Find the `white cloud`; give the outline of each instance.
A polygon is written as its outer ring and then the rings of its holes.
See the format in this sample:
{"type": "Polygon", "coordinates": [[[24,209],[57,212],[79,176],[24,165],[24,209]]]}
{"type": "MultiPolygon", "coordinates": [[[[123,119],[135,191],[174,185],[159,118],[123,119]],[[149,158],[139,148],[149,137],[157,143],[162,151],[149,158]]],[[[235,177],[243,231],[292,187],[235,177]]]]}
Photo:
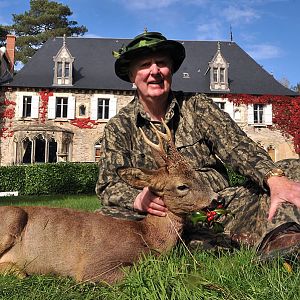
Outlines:
{"type": "Polygon", "coordinates": [[[252,45],[248,47],[247,48],[246,52],[254,59],[257,60],[261,60],[277,58],[281,56],[283,54],[282,53],[281,49],[273,45],[265,44],[258,44],[256,45],[252,45]]]}
{"type": "Polygon", "coordinates": [[[221,24],[217,21],[211,21],[213,22],[202,24],[197,26],[197,38],[201,40],[218,40],[222,39],[222,28],[221,24]]]}
{"type": "Polygon", "coordinates": [[[260,18],[258,12],[251,8],[242,8],[231,6],[229,6],[222,11],[222,16],[223,14],[226,19],[226,20],[234,24],[242,22],[243,23],[249,23],[255,20],[260,18]]]}
{"type": "Polygon", "coordinates": [[[85,34],[84,37],[87,38],[102,38],[105,36],[101,35],[92,33],[89,32],[85,34]]]}

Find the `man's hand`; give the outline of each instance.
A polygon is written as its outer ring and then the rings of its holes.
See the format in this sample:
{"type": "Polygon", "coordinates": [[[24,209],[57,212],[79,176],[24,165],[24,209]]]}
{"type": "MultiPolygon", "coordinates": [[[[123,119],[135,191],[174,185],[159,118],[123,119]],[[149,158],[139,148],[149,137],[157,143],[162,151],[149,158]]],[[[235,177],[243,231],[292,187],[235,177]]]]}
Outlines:
{"type": "Polygon", "coordinates": [[[167,209],[162,199],[150,191],[148,187],[145,187],[142,191],[136,198],[134,202],[134,209],[141,212],[145,212],[158,216],[166,216],[167,209]]]}
{"type": "Polygon", "coordinates": [[[271,204],[270,206],[268,220],[272,220],[278,208],[282,203],[287,202],[293,204],[299,208],[300,208],[300,182],[293,181],[285,177],[272,176],[268,179],[267,183],[270,189],[271,204]]]}

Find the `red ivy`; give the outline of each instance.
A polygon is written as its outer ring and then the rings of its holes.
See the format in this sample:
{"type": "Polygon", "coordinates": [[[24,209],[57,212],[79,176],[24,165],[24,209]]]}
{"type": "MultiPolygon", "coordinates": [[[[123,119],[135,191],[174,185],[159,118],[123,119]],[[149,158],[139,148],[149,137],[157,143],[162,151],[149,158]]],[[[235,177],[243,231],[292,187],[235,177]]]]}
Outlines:
{"type": "Polygon", "coordinates": [[[11,105],[15,105],[17,104],[13,101],[6,99],[4,101],[0,101],[0,106],[9,106],[11,103],[11,105]]]}
{"type": "Polygon", "coordinates": [[[245,94],[241,94],[237,95],[230,94],[222,96],[237,105],[242,104],[272,104],[273,118],[274,127],[280,130],[283,134],[287,134],[292,136],[296,153],[300,155],[300,96],[292,97],[287,96],[265,95],[257,96],[245,94]]]}
{"type": "Polygon", "coordinates": [[[89,129],[93,128],[96,123],[96,121],[95,120],[91,120],[88,116],[88,118],[76,118],[70,121],[71,124],[80,128],[89,128],[89,129]]]}
{"type": "Polygon", "coordinates": [[[53,92],[49,92],[48,90],[43,90],[45,91],[40,91],[39,93],[41,101],[40,100],[39,112],[40,116],[39,118],[40,122],[44,124],[46,120],[46,116],[48,109],[49,96],[53,96],[53,92]]]}
{"type": "Polygon", "coordinates": [[[3,108],[1,109],[0,116],[1,123],[0,133],[0,137],[3,138],[12,137],[14,132],[13,133],[12,126],[12,122],[15,116],[15,107],[16,103],[15,102],[8,99],[6,99],[2,101],[1,100],[0,104],[3,108]]]}

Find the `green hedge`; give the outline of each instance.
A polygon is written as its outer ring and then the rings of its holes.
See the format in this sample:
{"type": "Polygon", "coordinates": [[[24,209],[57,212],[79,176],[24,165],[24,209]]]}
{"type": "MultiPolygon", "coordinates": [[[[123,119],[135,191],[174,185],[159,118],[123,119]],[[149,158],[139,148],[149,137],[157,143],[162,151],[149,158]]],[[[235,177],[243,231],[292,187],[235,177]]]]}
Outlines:
{"type": "Polygon", "coordinates": [[[0,167],[0,191],[19,191],[20,194],[25,195],[66,194],[86,193],[84,194],[95,193],[95,186],[98,175],[98,167],[97,163],[60,163],[52,164],[39,164],[15,166],[10,166],[0,167]]]}

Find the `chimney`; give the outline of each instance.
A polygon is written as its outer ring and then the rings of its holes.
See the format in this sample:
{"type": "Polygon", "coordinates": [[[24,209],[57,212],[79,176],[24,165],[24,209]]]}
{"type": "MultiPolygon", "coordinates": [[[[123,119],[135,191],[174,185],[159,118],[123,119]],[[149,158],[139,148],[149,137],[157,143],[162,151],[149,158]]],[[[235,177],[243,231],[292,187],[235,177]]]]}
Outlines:
{"type": "Polygon", "coordinates": [[[15,47],[16,37],[14,35],[8,34],[6,37],[6,54],[8,58],[9,59],[11,64],[10,69],[11,73],[13,73],[14,69],[14,63],[15,51],[15,47]]]}

